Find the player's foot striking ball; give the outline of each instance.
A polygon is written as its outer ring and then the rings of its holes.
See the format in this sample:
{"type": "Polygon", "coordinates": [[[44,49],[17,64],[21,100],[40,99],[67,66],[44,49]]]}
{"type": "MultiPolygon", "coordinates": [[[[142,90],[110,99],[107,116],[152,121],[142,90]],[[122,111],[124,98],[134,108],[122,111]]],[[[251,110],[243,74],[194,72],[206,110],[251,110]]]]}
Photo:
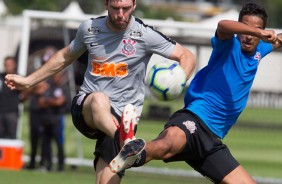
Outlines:
{"type": "Polygon", "coordinates": [[[142,139],[136,139],[128,142],[124,145],[118,155],[110,162],[109,166],[112,172],[116,173],[128,168],[134,164],[134,163],[138,158],[138,157],[144,149],[146,145],[146,142],[142,139]]]}

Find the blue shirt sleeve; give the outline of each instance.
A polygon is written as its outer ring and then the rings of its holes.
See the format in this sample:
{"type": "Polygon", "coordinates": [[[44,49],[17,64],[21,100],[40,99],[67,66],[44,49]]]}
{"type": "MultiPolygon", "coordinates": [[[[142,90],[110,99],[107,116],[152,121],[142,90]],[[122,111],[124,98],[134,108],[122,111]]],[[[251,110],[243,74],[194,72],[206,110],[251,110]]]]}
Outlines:
{"type": "Polygon", "coordinates": [[[273,51],[273,47],[272,44],[265,42],[261,40],[257,48],[257,52],[258,50],[261,54],[261,58],[262,58],[268,54],[273,51]]]}
{"type": "Polygon", "coordinates": [[[222,52],[226,51],[231,50],[231,48],[234,44],[236,38],[234,36],[231,38],[227,40],[222,40],[215,36],[211,39],[211,41],[214,53],[215,52],[222,52]]]}

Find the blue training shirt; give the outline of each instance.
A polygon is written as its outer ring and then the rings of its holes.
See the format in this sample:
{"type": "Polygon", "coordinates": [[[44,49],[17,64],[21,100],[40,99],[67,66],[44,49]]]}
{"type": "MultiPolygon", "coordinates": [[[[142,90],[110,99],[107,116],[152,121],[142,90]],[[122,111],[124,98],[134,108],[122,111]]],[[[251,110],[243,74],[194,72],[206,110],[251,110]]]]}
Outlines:
{"type": "Polygon", "coordinates": [[[192,81],[187,91],[184,99],[185,107],[186,108],[199,116],[212,132],[222,139],[223,139],[229,130],[236,121],[240,114],[246,106],[249,93],[255,77],[260,60],[266,55],[272,51],[272,44],[261,41],[260,42],[253,56],[245,55],[241,50],[240,41],[236,37],[226,40],[221,40],[215,36],[211,39],[213,50],[207,66],[206,66],[198,72],[192,81]]]}

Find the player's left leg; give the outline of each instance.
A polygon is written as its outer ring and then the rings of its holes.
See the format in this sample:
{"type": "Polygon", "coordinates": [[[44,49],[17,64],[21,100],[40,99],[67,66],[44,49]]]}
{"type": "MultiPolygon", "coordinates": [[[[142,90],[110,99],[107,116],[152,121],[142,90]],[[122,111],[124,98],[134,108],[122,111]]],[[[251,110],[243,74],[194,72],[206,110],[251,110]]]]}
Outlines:
{"type": "Polygon", "coordinates": [[[100,157],[96,165],[96,183],[99,184],[108,183],[115,184],[119,184],[121,181],[121,177],[117,174],[112,172],[108,166],[108,164],[100,157]]]}
{"type": "Polygon", "coordinates": [[[243,167],[239,165],[238,167],[237,167],[227,175],[224,177],[221,183],[222,184],[232,184],[236,183],[241,184],[241,183],[248,184],[253,184],[257,183],[255,181],[247,172],[243,167]]]}
{"type": "Polygon", "coordinates": [[[178,153],[182,152],[186,144],[186,136],[184,132],[179,127],[173,126],[164,130],[156,139],[152,141],[147,143],[146,150],[146,162],[148,162],[151,160],[164,160],[169,158],[173,156],[178,153]]]}
{"type": "Polygon", "coordinates": [[[121,119],[120,125],[118,128],[120,140],[121,145],[125,144],[130,141],[136,139],[135,136],[135,134],[137,126],[139,119],[138,114],[137,116],[137,111],[136,107],[131,104],[127,104],[124,109],[123,112],[121,119]]]}
{"type": "Polygon", "coordinates": [[[119,134],[120,144],[122,147],[118,155],[110,162],[109,166],[114,173],[118,172],[132,165],[142,151],[145,147],[146,142],[142,139],[137,139],[135,138],[135,134],[139,118],[137,114],[137,110],[136,107],[131,104],[129,104],[125,106],[121,119],[120,125],[118,129],[119,134]]]}
{"type": "Polygon", "coordinates": [[[137,139],[128,143],[129,144],[129,148],[122,149],[120,153],[114,158],[110,164],[111,170],[114,172],[119,172],[120,170],[128,168],[132,166],[137,167],[142,165],[152,160],[164,160],[169,158],[181,152],[185,148],[186,142],[186,136],[183,130],[175,126],[173,126],[164,130],[155,140],[146,143],[141,139],[137,139]],[[146,144],[145,151],[141,153],[140,151],[146,144]]]}
{"type": "Polygon", "coordinates": [[[115,173],[116,173],[128,168],[133,165],[136,160],[137,160],[139,155],[141,154],[144,149],[146,144],[144,140],[142,139],[135,139],[126,143],[121,149],[121,150],[117,156],[110,162],[109,166],[112,172],[115,173]]]}

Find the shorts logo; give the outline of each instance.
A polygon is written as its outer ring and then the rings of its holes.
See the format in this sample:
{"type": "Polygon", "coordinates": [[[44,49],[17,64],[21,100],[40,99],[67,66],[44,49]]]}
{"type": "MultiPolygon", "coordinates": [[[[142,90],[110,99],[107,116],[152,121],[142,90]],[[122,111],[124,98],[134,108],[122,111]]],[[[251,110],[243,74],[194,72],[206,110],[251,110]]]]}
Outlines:
{"type": "Polygon", "coordinates": [[[195,124],[195,122],[191,121],[186,121],[184,122],[183,123],[183,124],[191,134],[196,133],[194,132],[198,129],[197,128],[195,124]]]}
{"type": "Polygon", "coordinates": [[[135,45],[136,43],[136,41],[134,41],[129,38],[130,39],[123,39],[123,41],[122,41],[124,45],[122,49],[122,53],[127,56],[134,55],[136,51],[135,45]]]}

